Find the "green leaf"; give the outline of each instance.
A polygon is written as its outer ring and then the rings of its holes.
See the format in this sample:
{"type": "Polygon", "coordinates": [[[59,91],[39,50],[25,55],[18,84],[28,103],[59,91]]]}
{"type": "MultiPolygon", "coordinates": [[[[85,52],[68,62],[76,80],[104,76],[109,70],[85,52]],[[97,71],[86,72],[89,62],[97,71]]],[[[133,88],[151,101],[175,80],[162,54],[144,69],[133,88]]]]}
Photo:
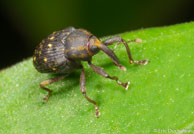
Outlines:
{"type": "Polygon", "coordinates": [[[169,131],[179,133],[184,130],[194,131],[194,99],[194,22],[165,27],[145,29],[132,32],[127,32],[120,35],[127,40],[136,38],[140,38],[144,41],[141,43],[133,43],[129,44],[134,60],[149,59],[151,62],[145,66],[130,65],[124,46],[120,44],[115,51],[121,62],[127,68],[126,72],[119,70],[110,60],[105,54],[101,52],[93,57],[93,63],[104,68],[111,76],[118,76],[121,81],[130,81],[131,84],[127,92],[114,81],[102,77],[97,74],[84,62],[84,66],[86,73],[86,87],[88,96],[98,102],[101,115],[99,119],[95,118],[95,113],[94,106],[86,100],[80,92],[79,81],[80,70],[73,73],[68,77],[61,81],[48,86],[55,91],[46,105],[42,103],[42,99],[47,93],[39,88],[39,83],[44,80],[55,76],[48,74],[40,74],[34,68],[32,62],[32,58],[26,60],[0,72],[0,133],[4,134],[23,133],[68,133],[66,134],[75,133],[88,134],[99,133],[128,133],[158,133],[162,132],[166,133],[169,131]]]}

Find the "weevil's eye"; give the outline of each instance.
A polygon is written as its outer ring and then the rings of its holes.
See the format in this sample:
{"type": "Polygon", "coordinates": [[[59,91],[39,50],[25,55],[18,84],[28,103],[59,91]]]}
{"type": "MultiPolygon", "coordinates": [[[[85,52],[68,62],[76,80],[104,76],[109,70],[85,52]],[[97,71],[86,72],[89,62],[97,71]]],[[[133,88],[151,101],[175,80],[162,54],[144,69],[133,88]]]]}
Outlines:
{"type": "Polygon", "coordinates": [[[97,46],[93,45],[90,46],[90,51],[94,53],[97,53],[99,50],[97,46]]]}
{"type": "Polygon", "coordinates": [[[93,35],[90,39],[89,44],[89,49],[92,53],[97,54],[95,53],[99,52],[98,43],[100,45],[101,42],[94,36],[93,35]]]}

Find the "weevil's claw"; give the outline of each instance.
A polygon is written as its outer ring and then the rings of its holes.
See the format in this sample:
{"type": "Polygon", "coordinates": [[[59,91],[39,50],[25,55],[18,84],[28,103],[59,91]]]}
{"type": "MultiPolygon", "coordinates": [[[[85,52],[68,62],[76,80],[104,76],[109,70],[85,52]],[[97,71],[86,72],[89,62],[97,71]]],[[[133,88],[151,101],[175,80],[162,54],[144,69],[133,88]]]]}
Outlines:
{"type": "Polygon", "coordinates": [[[48,101],[49,96],[47,94],[43,99],[43,103],[49,102],[48,101]]]}
{"type": "Polygon", "coordinates": [[[122,71],[126,71],[127,70],[126,67],[125,67],[121,65],[120,68],[122,71]]]}
{"type": "Polygon", "coordinates": [[[150,61],[147,59],[145,60],[144,61],[143,65],[147,65],[150,61]]]}
{"type": "Polygon", "coordinates": [[[43,103],[49,102],[48,101],[48,100],[51,95],[53,91],[51,90],[50,89],[48,93],[43,99],[43,103]]]}
{"type": "Polygon", "coordinates": [[[122,83],[122,86],[126,89],[124,90],[128,90],[128,88],[130,84],[130,82],[125,82],[127,83],[122,83]]]}
{"type": "Polygon", "coordinates": [[[129,59],[129,63],[132,64],[136,61],[130,60],[129,59]]]}
{"type": "Polygon", "coordinates": [[[118,80],[117,79],[117,83],[125,88],[125,90],[128,90],[128,88],[130,84],[130,82],[123,83],[118,80]]]}
{"type": "Polygon", "coordinates": [[[142,43],[142,40],[137,38],[136,40],[135,38],[135,42],[138,43],[142,43]]]}
{"type": "Polygon", "coordinates": [[[130,82],[127,82],[125,86],[125,90],[128,90],[128,88],[130,84],[130,82]]]}
{"type": "Polygon", "coordinates": [[[96,112],[95,114],[96,118],[99,118],[100,114],[100,112],[97,106],[95,104],[95,108],[96,112]]]}

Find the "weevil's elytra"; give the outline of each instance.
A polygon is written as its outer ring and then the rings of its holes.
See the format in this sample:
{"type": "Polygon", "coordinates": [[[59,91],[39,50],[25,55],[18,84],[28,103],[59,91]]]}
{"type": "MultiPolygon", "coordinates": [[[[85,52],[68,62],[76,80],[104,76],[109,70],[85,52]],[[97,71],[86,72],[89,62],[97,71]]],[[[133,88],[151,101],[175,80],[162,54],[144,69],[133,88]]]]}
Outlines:
{"type": "Polygon", "coordinates": [[[96,102],[88,97],[86,93],[85,82],[85,76],[84,69],[80,61],[86,61],[95,72],[103,77],[111,79],[116,81],[118,85],[120,85],[127,90],[130,83],[128,82],[124,82],[119,81],[118,77],[114,76],[111,76],[105,72],[103,68],[98,67],[92,64],[92,56],[96,54],[101,50],[108,55],[114,64],[124,71],[127,69],[120,64],[119,60],[112,50],[110,50],[107,46],[111,45],[115,42],[124,44],[129,59],[129,63],[133,64],[132,63],[140,65],[144,65],[148,63],[148,60],[134,61],[131,55],[129,47],[127,43],[130,42],[135,42],[139,43],[141,40],[137,39],[126,42],[125,40],[118,36],[112,37],[102,42],[99,39],[89,32],[83,29],[76,29],[73,27],[69,27],[64,29],[57,32],[54,32],[46,38],[42,40],[35,50],[33,58],[33,62],[35,67],[39,72],[44,73],[52,73],[61,74],[60,77],[50,79],[42,81],[40,84],[40,88],[48,92],[48,93],[42,101],[47,102],[50,96],[53,91],[45,87],[45,86],[53,83],[62,79],[72,72],[78,69],[82,70],[81,71],[80,80],[80,88],[82,93],[87,100],[95,106],[96,116],[99,117],[100,113],[96,102]]]}

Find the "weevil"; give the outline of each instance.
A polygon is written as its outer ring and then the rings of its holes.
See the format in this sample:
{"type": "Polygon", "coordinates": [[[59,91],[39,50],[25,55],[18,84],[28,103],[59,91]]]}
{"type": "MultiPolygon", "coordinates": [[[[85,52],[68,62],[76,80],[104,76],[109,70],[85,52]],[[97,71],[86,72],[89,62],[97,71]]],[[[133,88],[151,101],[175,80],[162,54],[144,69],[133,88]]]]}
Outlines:
{"type": "Polygon", "coordinates": [[[130,82],[120,82],[117,76],[111,76],[105,72],[103,68],[96,66],[92,63],[92,56],[96,55],[100,50],[109,56],[113,63],[125,72],[126,68],[122,65],[121,65],[119,60],[115,54],[112,50],[107,47],[115,43],[120,44],[124,44],[129,59],[129,63],[132,64],[132,63],[140,65],[146,65],[150,60],[144,60],[136,61],[132,58],[128,44],[130,42],[141,42],[141,40],[137,39],[126,41],[119,36],[114,36],[103,41],[99,39],[91,33],[84,29],[76,29],[73,27],[68,27],[64,29],[56,32],[54,32],[40,42],[40,44],[36,48],[33,57],[33,63],[37,71],[41,73],[47,73],[62,74],[55,78],[48,79],[40,82],[40,88],[48,92],[48,94],[43,98],[43,102],[47,102],[53,91],[45,86],[47,86],[64,78],[69,74],[74,71],[79,69],[81,70],[80,81],[80,88],[83,95],[87,100],[95,106],[95,114],[97,118],[100,114],[98,106],[96,101],[92,100],[91,98],[87,96],[86,88],[85,84],[86,84],[84,69],[81,63],[82,61],[86,61],[93,70],[98,74],[106,78],[116,81],[118,85],[123,86],[127,91],[130,82]]]}

